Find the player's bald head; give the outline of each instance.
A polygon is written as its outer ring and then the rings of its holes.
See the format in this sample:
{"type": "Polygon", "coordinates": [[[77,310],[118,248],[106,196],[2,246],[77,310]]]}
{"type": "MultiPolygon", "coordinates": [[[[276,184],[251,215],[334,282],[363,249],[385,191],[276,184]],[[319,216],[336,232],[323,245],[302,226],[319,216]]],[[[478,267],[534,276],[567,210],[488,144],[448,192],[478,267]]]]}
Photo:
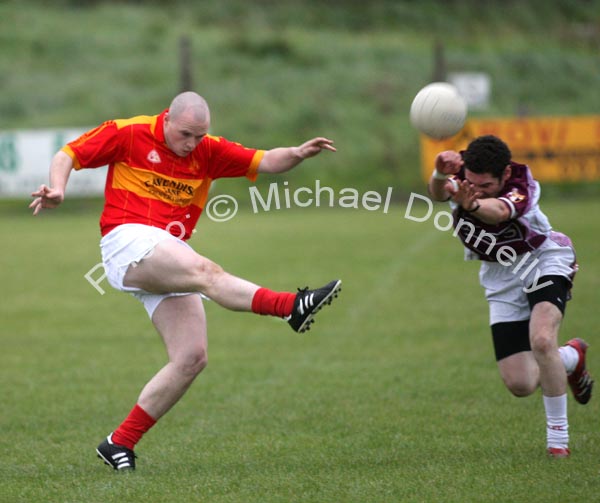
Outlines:
{"type": "Polygon", "coordinates": [[[208,132],[210,125],[210,114],[208,106],[204,98],[193,92],[185,92],[178,95],[174,98],[164,119],[164,135],[167,146],[177,155],[181,157],[187,156],[196,148],[203,138],[208,132]]]}
{"type": "Polygon", "coordinates": [[[210,113],[208,105],[205,99],[201,96],[194,92],[189,91],[181,93],[174,98],[169,108],[169,115],[172,120],[176,121],[184,116],[190,120],[200,123],[210,123],[210,113]]]}

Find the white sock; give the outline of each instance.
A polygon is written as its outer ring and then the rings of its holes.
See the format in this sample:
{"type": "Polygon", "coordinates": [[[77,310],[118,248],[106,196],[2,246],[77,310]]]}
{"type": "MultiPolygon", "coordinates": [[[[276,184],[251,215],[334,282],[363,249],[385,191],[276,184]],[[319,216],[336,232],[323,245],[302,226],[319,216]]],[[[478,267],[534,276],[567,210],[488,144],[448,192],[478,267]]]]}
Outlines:
{"type": "Polygon", "coordinates": [[[573,372],[577,365],[579,361],[579,354],[576,349],[570,346],[567,345],[559,347],[559,354],[568,375],[573,372]]]}
{"type": "Polygon", "coordinates": [[[560,448],[567,448],[569,439],[568,430],[567,407],[567,394],[561,396],[551,397],[543,396],[543,400],[546,413],[547,423],[547,447],[560,448]]]}

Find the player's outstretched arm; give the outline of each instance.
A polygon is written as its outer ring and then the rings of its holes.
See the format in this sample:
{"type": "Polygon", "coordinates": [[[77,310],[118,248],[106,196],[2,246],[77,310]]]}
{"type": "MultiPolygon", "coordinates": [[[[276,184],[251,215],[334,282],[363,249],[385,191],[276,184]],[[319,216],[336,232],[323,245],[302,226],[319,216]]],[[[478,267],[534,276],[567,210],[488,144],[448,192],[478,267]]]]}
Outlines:
{"type": "Polygon", "coordinates": [[[266,151],[258,168],[258,172],[263,173],[282,173],[288,171],[293,168],[305,159],[316,156],[325,149],[333,152],[337,151],[333,145],[333,141],[322,137],[318,137],[307,141],[300,146],[292,147],[282,147],[276,148],[266,151]]]}
{"type": "Polygon", "coordinates": [[[30,195],[35,198],[29,206],[33,211],[34,216],[38,214],[43,208],[55,208],[63,202],[66,187],[70,173],[73,168],[73,161],[69,155],[60,150],[54,157],[51,163],[50,170],[50,186],[42,185],[30,195]]]}

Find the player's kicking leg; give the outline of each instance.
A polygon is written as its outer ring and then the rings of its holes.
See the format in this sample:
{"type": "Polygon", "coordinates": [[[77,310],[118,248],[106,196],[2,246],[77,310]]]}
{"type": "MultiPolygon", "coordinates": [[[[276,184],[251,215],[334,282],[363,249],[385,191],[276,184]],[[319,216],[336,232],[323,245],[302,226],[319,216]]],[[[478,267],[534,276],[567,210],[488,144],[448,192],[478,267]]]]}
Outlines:
{"type": "Polygon", "coordinates": [[[295,293],[285,292],[275,292],[230,274],[213,262],[175,241],[165,240],[158,244],[151,253],[134,267],[129,267],[124,280],[125,285],[156,293],[177,292],[199,292],[229,310],[252,312],[259,314],[277,316],[285,319],[296,332],[305,332],[314,321],[315,314],[336,297],[341,289],[341,280],[335,280],[320,288],[310,290],[306,288],[295,293]]]}

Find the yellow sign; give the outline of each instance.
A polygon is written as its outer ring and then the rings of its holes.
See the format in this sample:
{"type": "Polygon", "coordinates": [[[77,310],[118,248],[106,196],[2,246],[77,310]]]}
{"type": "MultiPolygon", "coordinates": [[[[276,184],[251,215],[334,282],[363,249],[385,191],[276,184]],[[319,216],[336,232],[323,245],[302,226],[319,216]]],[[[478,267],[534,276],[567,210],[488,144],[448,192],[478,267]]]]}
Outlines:
{"type": "Polygon", "coordinates": [[[600,115],[596,116],[516,118],[510,119],[469,119],[461,132],[452,138],[439,141],[421,135],[421,160],[423,179],[428,181],[433,169],[436,155],[443,150],[464,150],[470,141],[479,136],[489,134],[495,135],[507,143],[512,153],[513,160],[529,166],[535,178],[541,182],[567,182],[600,180],[600,115]]]}

